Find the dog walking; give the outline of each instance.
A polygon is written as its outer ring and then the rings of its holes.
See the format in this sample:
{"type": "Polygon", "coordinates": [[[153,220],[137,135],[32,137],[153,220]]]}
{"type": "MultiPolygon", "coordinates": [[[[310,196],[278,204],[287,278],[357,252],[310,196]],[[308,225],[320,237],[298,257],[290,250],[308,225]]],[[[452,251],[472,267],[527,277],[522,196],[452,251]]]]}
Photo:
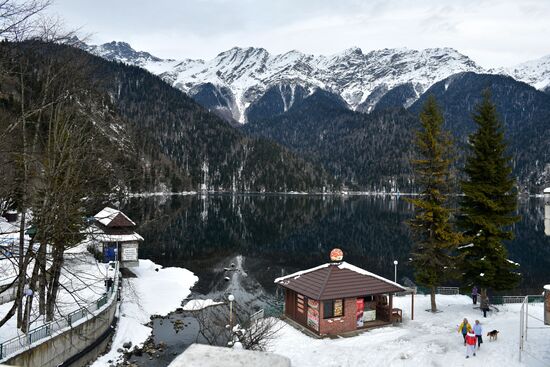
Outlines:
{"type": "Polygon", "coordinates": [[[477,339],[475,334],[472,330],[466,334],[465,342],[466,340],[466,358],[469,358],[473,353],[473,356],[476,356],[476,339],[477,339]]]}
{"type": "Polygon", "coordinates": [[[480,320],[475,320],[475,323],[473,327],[473,331],[477,339],[477,350],[481,349],[480,348],[480,345],[483,343],[482,336],[483,331],[482,326],[479,321],[480,320]]]}

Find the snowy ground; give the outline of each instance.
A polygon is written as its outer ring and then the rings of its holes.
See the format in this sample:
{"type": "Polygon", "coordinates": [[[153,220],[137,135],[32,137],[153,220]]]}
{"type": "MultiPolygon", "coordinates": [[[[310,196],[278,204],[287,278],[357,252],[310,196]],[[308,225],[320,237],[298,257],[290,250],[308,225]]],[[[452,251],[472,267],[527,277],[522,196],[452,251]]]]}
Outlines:
{"type": "MultiPolygon", "coordinates": [[[[373,330],[354,337],[334,339],[314,339],[286,324],[279,333],[271,346],[271,351],[290,358],[293,366],[307,367],[312,366],[472,366],[494,367],[513,366],[550,366],[550,326],[543,329],[529,329],[522,365],[518,362],[520,305],[516,304],[499,307],[500,312],[490,312],[485,320],[478,309],[473,309],[470,298],[465,296],[447,296],[439,295],[438,306],[444,312],[433,314],[425,311],[429,306],[429,296],[415,296],[415,321],[410,321],[410,296],[398,297],[394,303],[404,311],[404,323],[397,327],[387,327],[373,330]],[[457,331],[459,324],[465,316],[472,324],[477,318],[482,323],[484,331],[484,342],[476,356],[465,360],[465,349],[461,335],[457,331]],[[498,341],[491,343],[485,333],[494,329],[499,330],[498,341]]],[[[529,314],[538,318],[543,319],[543,304],[529,304],[529,314]]],[[[543,327],[542,322],[530,317],[529,327],[543,327]]]]}
{"type": "MultiPolygon", "coordinates": [[[[74,251],[65,255],[65,262],[61,272],[60,281],[61,285],[58,297],[56,311],[56,318],[64,317],[73,311],[77,310],[82,307],[86,307],[101,297],[106,290],[104,282],[106,277],[107,272],[105,264],[101,264],[96,261],[91,254],[86,251],[82,252],[74,251]]],[[[9,321],[0,328],[0,341],[4,341],[23,334],[16,327],[16,317],[12,317],[9,321]]],[[[44,317],[38,315],[38,294],[35,294],[31,316],[31,329],[35,328],[41,325],[45,322],[44,317]]],[[[14,262],[9,259],[4,259],[0,261],[0,268],[11,274],[15,274],[17,270],[14,262]]],[[[0,316],[5,315],[11,307],[14,301],[0,305],[0,316]]]]}
{"type": "Polygon", "coordinates": [[[152,329],[144,325],[149,322],[152,315],[165,315],[181,306],[182,300],[189,296],[191,287],[199,280],[192,272],[182,268],[165,268],[150,261],[140,259],[138,268],[131,269],[138,277],[123,279],[122,300],[120,307],[119,318],[111,349],[108,353],[94,362],[93,367],[102,367],[111,365],[111,361],[116,361],[122,357],[117,351],[125,342],[132,342],[132,346],[137,345],[142,345],[151,334],[152,329]]]}
{"type": "Polygon", "coordinates": [[[188,301],[183,307],[183,311],[196,311],[201,310],[208,307],[219,305],[225,303],[223,302],[218,302],[211,299],[196,299],[188,301]]]}

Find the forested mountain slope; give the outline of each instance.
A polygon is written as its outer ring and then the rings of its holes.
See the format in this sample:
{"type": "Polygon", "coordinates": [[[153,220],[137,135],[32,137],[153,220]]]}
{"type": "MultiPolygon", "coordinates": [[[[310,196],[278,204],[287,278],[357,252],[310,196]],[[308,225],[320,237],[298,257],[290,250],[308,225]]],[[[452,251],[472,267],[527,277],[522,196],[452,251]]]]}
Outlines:
{"type": "Polygon", "coordinates": [[[480,100],[484,90],[489,90],[504,128],[505,135],[509,146],[509,153],[513,163],[514,173],[518,178],[521,188],[537,194],[543,186],[550,184],[550,95],[538,90],[531,86],[507,76],[489,74],[459,73],[433,85],[418,101],[413,104],[409,110],[415,114],[419,112],[428,95],[433,94],[442,108],[445,119],[445,126],[454,134],[458,148],[463,148],[467,141],[467,135],[477,128],[471,117],[474,107],[480,100]]]}
{"type": "Polygon", "coordinates": [[[318,89],[302,102],[293,107],[286,113],[275,118],[249,122],[242,128],[250,134],[268,137],[287,146],[296,152],[323,166],[334,175],[354,188],[377,191],[408,191],[414,189],[409,160],[411,156],[411,141],[414,129],[419,126],[415,117],[404,109],[396,109],[379,111],[369,114],[354,112],[341,105],[332,94],[318,89]]]}
{"type": "MultiPolygon", "coordinates": [[[[109,163],[114,172],[127,171],[129,165],[133,166],[133,171],[128,180],[138,181],[131,190],[162,190],[175,191],[204,189],[213,190],[265,191],[315,190],[330,189],[333,179],[323,171],[272,142],[248,137],[202,107],[182,92],[168,85],[158,77],[138,67],[108,61],[73,47],[32,42],[32,44],[18,45],[19,53],[35,64],[39,75],[41,66],[38,61],[40,57],[56,58],[61,62],[85,65],[81,79],[80,92],[88,98],[82,109],[92,108],[94,113],[87,116],[99,127],[106,128],[103,149],[109,152],[119,151],[121,159],[109,163]]],[[[15,99],[8,89],[3,94],[7,101],[15,99]]],[[[82,106],[83,100],[75,95],[74,102],[82,106]]],[[[107,158],[115,160],[115,154],[107,154],[107,158]]]]}
{"type": "Polygon", "coordinates": [[[445,126],[453,134],[457,151],[455,168],[458,174],[464,161],[467,137],[476,127],[471,116],[485,89],[489,89],[502,121],[509,144],[509,153],[522,191],[539,192],[541,187],[550,184],[550,96],[524,83],[507,76],[490,74],[459,73],[433,85],[407,111],[400,107],[410,95],[410,88],[397,87],[380,99],[373,113],[365,114],[350,111],[335,99],[332,93],[319,90],[297,103],[285,113],[269,118],[264,114],[242,128],[250,134],[271,138],[320,164],[346,183],[367,190],[387,191],[392,190],[407,191],[416,190],[409,162],[413,152],[412,148],[414,131],[418,126],[418,115],[427,97],[433,93],[445,115],[445,126]]]}

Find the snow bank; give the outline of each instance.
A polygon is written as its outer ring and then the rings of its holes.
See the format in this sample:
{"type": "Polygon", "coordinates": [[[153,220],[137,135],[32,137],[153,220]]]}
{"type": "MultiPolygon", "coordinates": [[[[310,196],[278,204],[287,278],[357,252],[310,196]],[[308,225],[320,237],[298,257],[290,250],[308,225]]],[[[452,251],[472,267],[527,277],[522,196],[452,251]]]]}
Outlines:
{"type": "MultiPolygon", "coordinates": [[[[107,274],[107,270],[105,264],[98,263],[89,252],[83,252],[81,253],[66,253],[64,263],[60,277],[61,288],[57,297],[56,317],[59,318],[79,309],[83,307],[87,307],[101,297],[105,292],[105,285],[104,281],[107,274]]],[[[12,317],[9,321],[0,328],[0,340],[3,341],[14,337],[24,335],[16,328],[16,317],[12,317]]],[[[45,317],[39,315],[38,308],[38,292],[35,292],[33,306],[31,313],[31,329],[36,328],[46,323],[45,317]]],[[[15,263],[11,263],[11,259],[0,260],[0,271],[6,273],[0,273],[0,277],[4,276],[11,276],[12,278],[16,275],[18,270],[15,263]]],[[[0,305],[0,315],[4,316],[11,306],[14,302],[9,302],[4,304],[0,305]]],[[[26,275],[30,278],[34,264],[31,262],[26,275]]]]}
{"type": "Polygon", "coordinates": [[[196,300],[191,300],[184,305],[183,310],[188,311],[197,311],[203,309],[207,307],[223,304],[225,302],[217,302],[211,299],[194,299],[196,300]]]}
{"type": "Polygon", "coordinates": [[[93,367],[105,367],[110,365],[110,361],[114,361],[122,356],[117,351],[126,342],[132,342],[132,346],[137,345],[141,346],[151,334],[152,329],[144,324],[149,322],[152,315],[159,315],[163,316],[173,311],[181,305],[182,300],[189,296],[191,287],[198,281],[198,277],[188,270],[181,268],[164,268],[154,263],[150,260],[139,259],[139,267],[131,269],[138,277],[123,279],[122,299],[118,324],[110,351],[94,362],[93,367]]]}
{"type": "MultiPolygon", "coordinates": [[[[314,339],[285,324],[272,343],[270,351],[290,358],[293,366],[416,366],[476,366],[491,367],[514,366],[542,366],[550,364],[550,328],[530,329],[529,339],[525,345],[526,351],[539,359],[539,362],[525,352],[522,357],[525,364],[518,363],[520,304],[499,306],[500,312],[490,312],[487,318],[483,318],[479,309],[474,309],[470,297],[437,295],[438,306],[442,312],[435,314],[425,311],[430,305],[430,296],[415,296],[415,321],[410,321],[410,296],[394,298],[395,306],[403,309],[404,321],[400,326],[376,329],[353,337],[332,339],[314,339]],[[472,324],[476,319],[480,320],[485,334],[494,329],[499,330],[498,341],[492,342],[485,338],[480,350],[473,359],[465,359],[465,349],[461,336],[458,332],[458,325],[465,316],[472,324]]],[[[541,319],[543,310],[543,304],[529,304],[529,313],[541,319]]],[[[542,327],[542,322],[531,319],[528,326],[542,327]]]]}

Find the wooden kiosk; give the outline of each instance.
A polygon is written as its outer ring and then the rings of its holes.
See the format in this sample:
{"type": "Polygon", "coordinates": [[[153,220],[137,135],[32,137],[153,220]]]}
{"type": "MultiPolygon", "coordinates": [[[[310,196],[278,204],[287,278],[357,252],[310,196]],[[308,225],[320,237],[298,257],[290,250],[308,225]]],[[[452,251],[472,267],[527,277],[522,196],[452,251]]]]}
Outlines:
{"type": "Polygon", "coordinates": [[[343,254],[341,250],[335,248],[331,253],[331,262],[309,269],[301,271],[276,279],[275,283],[285,288],[285,316],[318,335],[332,335],[388,325],[398,321],[402,321],[402,310],[393,307],[393,297],[395,293],[407,291],[406,288],[394,282],[343,261],[343,254]]]}

